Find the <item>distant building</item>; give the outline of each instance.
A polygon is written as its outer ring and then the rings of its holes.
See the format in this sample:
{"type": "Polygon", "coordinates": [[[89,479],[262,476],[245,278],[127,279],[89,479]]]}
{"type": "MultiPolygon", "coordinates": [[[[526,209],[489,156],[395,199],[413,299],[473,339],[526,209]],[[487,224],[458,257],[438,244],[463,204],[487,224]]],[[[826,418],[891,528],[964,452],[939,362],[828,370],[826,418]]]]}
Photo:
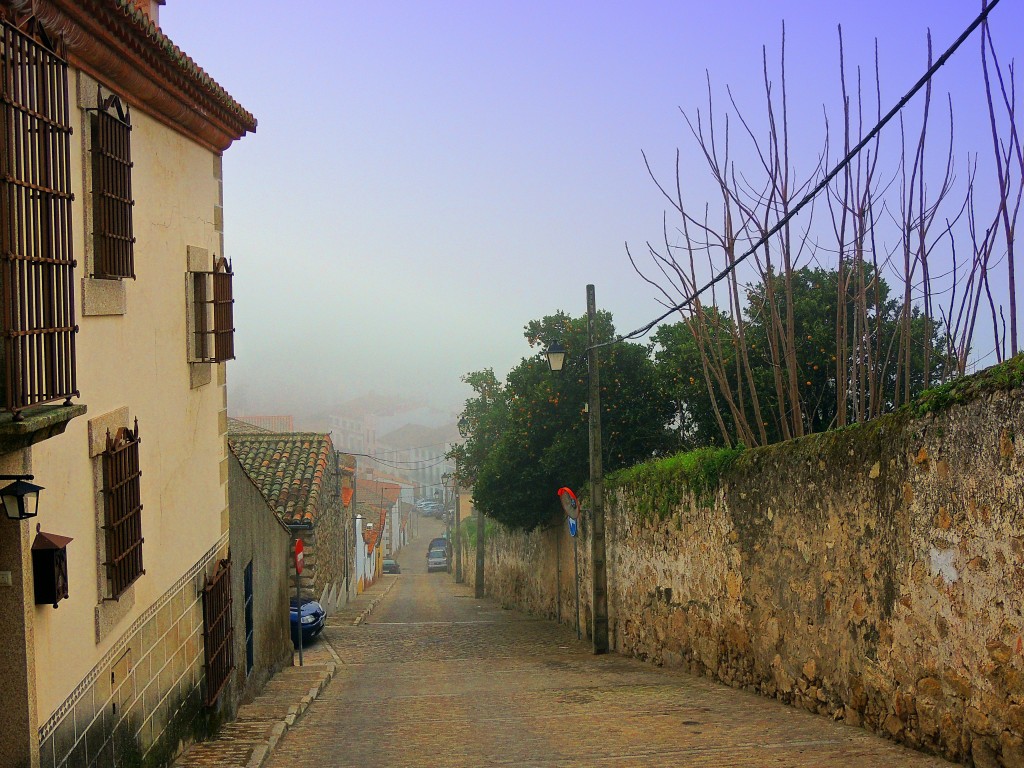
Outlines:
{"type": "Polygon", "coordinates": [[[446,457],[459,438],[454,424],[434,428],[413,424],[408,424],[381,437],[378,446],[378,455],[387,467],[389,472],[400,473],[415,487],[415,498],[435,499],[443,496],[443,477],[454,472],[454,462],[446,457]]]}

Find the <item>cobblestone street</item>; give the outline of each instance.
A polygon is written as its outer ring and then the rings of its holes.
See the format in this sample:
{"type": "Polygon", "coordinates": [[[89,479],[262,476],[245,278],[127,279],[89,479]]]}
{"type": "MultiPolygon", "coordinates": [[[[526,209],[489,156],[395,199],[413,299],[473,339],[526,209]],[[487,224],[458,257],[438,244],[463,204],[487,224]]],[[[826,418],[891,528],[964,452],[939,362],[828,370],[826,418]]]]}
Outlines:
{"type": "Polygon", "coordinates": [[[424,522],[420,537],[400,553],[401,575],[384,577],[384,597],[363,623],[354,626],[350,618],[333,622],[310,654],[337,657],[337,674],[307,712],[281,739],[267,764],[276,768],[339,766],[471,766],[494,765],[545,766],[879,766],[948,766],[947,762],[897,746],[863,731],[748,693],[614,654],[594,657],[570,628],[502,609],[488,600],[476,600],[470,587],[456,585],[448,573],[425,573],[425,543],[436,531],[424,522]]]}

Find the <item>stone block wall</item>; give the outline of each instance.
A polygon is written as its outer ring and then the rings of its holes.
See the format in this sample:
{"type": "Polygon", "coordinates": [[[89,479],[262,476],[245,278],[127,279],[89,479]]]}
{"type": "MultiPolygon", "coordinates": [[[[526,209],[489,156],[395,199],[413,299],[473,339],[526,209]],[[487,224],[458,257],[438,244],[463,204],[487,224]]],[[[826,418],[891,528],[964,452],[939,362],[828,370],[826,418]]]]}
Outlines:
{"type": "MultiPolygon", "coordinates": [[[[860,725],[913,747],[978,766],[1024,766],[1024,470],[1024,393],[1004,389],[923,419],[903,415],[744,453],[726,473],[711,504],[699,504],[686,492],[666,516],[654,513],[653,488],[625,485],[609,494],[607,519],[610,626],[615,650],[761,692],[807,710],[860,725]]],[[[559,520],[548,529],[526,534],[503,532],[488,543],[487,591],[505,603],[573,623],[572,544],[559,520]]],[[[589,530],[582,526],[579,555],[584,628],[590,618],[589,530]]]]}

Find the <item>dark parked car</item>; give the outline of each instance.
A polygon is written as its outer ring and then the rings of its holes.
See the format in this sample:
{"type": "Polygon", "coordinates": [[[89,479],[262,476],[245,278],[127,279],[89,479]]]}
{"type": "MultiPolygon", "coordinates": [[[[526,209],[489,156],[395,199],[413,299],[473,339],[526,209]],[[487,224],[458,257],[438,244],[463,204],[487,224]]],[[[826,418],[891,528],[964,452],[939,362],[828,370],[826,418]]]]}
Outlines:
{"type": "MultiPolygon", "coordinates": [[[[302,598],[301,603],[301,620],[303,645],[305,645],[318,635],[324,628],[326,621],[326,614],[322,607],[317,601],[310,598],[302,598]]],[[[293,597],[290,601],[290,616],[291,632],[293,644],[297,646],[299,641],[298,636],[299,619],[300,611],[298,598],[293,597]]]]}
{"type": "Polygon", "coordinates": [[[428,555],[431,550],[440,549],[447,551],[449,544],[447,537],[438,537],[431,540],[428,546],[428,555]]]}
{"type": "Polygon", "coordinates": [[[389,558],[385,558],[383,561],[383,574],[400,574],[400,567],[396,560],[389,558]]]}

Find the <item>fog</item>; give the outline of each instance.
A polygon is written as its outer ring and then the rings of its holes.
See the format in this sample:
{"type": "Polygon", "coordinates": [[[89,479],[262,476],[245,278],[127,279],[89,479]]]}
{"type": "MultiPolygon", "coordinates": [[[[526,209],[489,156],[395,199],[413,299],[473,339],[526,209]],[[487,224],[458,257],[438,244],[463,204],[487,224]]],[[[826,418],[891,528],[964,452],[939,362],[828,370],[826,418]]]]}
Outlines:
{"type": "MultiPolygon", "coordinates": [[[[871,67],[873,39],[879,37],[885,111],[926,69],[924,31],[931,26],[937,51],[945,48],[976,15],[977,2],[811,2],[743,3],[422,2],[290,4],[251,0],[173,0],[160,9],[162,29],[259,120],[258,130],[230,147],[224,161],[226,253],[235,267],[236,360],[228,364],[232,412],[315,413],[367,393],[401,396],[455,412],[470,393],[459,377],[489,366],[502,376],[530,351],[521,332],[526,322],[560,310],[583,315],[586,283],[595,283],[599,307],[612,311],[619,331],[632,330],[662,313],[658,292],[635,275],[623,243],[643,252],[645,240],[661,242],[664,202],[645,170],[642,149],[666,181],[673,174],[676,147],[683,147],[682,168],[698,194],[708,177],[679,111],[705,106],[708,71],[724,107],[726,83],[751,114],[763,112],[762,44],[777,62],[782,21],[786,20],[787,75],[795,139],[792,151],[806,167],[817,163],[818,142],[800,145],[801,130],[821,127],[821,104],[836,95],[836,26],[842,22],[849,60],[871,67]]],[[[935,79],[936,90],[962,104],[957,132],[991,155],[979,95],[976,38],[935,79]]],[[[1022,4],[1005,2],[993,12],[993,27],[1005,60],[1021,54],[1022,4]]]]}

